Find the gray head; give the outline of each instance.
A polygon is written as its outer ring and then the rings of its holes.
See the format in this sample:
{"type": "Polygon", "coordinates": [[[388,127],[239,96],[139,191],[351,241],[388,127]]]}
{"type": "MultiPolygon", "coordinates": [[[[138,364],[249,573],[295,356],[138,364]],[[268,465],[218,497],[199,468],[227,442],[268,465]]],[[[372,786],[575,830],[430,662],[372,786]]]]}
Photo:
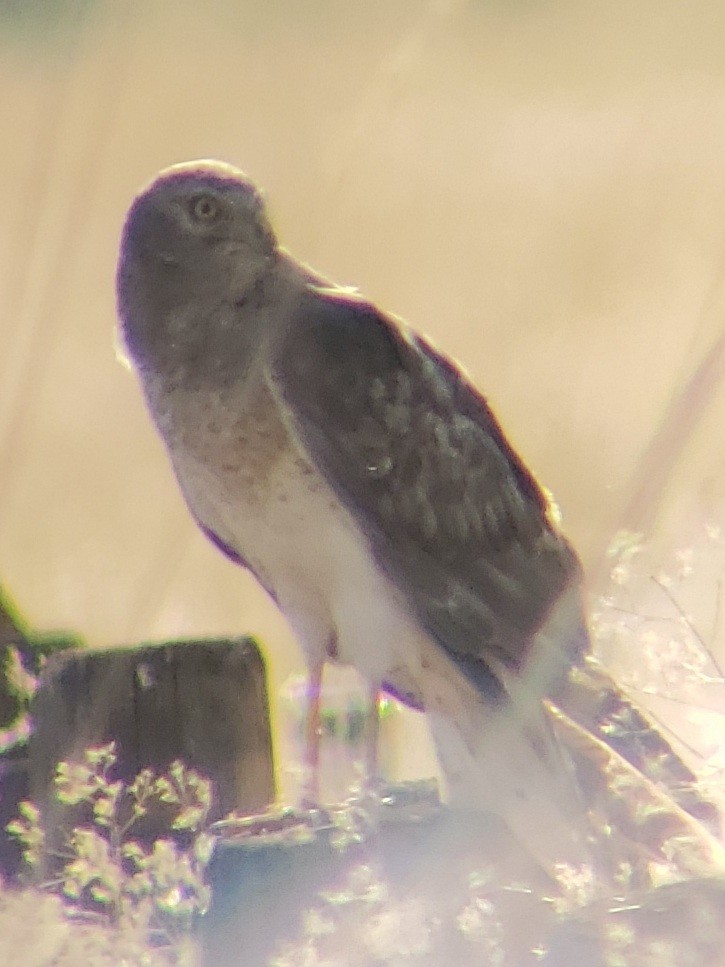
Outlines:
{"type": "Polygon", "coordinates": [[[230,165],[213,161],[199,161],[175,165],[162,171],[134,200],[124,225],[117,275],[118,308],[125,342],[135,362],[141,367],[186,364],[205,347],[205,356],[214,352],[214,344],[226,339],[227,347],[219,346],[221,352],[227,351],[235,310],[252,299],[275,260],[277,248],[260,192],[242,172],[230,165]]]}

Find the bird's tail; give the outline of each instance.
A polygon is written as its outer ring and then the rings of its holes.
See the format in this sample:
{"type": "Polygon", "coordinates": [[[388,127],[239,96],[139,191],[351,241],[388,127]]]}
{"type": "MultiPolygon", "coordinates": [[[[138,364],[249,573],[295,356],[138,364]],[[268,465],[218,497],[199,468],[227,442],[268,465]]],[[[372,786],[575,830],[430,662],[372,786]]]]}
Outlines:
{"type": "Polygon", "coordinates": [[[706,799],[696,776],[673,747],[654,720],[630,699],[608,671],[590,652],[591,644],[579,588],[573,585],[557,599],[535,636],[523,672],[531,693],[545,696],[571,720],[596,739],[601,741],[685,811],[717,835],[721,832],[721,818],[715,805],[706,799]]]}
{"type": "Polygon", "coordinates": [[[423,697],[453,805],[494,812],[504,820],[517,842],[551,875],[561,882],[561,871],[575,871],[576,878],[588,871],[601,883],[618,884],[623,868],[646,882],[653,864],[669,864],[673,848],[686,850],[674,864],[708,871],[725,869],[725,852],[702,820],[712,829],[717,813],[698,792],[696,778],[645,714],[632,704],[595,660],[583,659],[557,689],[556,703],[527,688],[525,679],[509,676],[505,699],[495,704],[481,696],[462,675],[439,674],[431,655],[423,697]]]}
{"type": "Polygon", "coordinates": [[[568,753],[556,735],[540,697],[514,682],[497,702],[481,694],[438,649],[431,648],[423,660],[428,674],[421,680],[422,697],[446,782],[449,802],[459,809],[497,813],[511,831],[515,840],[555,879],[560,866],[579,869],[593,865],[586,806],[579,792],[579,782],[568,753]]]}
{"type": "Polygon", "coordinates": [[[660,789],[680,807],[716,834],[720,829],[720,816],[716,806],[705,797],[699,789],[697,777],[675,751],[658,726],[638,707],[631,701],[597,659],[590,655],[571,669],[567,677],[550,696],[557,707],[584,730],[601,741],[629,763],[650,782],[660,789]]]}
{"type": "Polygon", "coordinates": [[[582,794],[586,800],[591,831],[597,842],[598,878],[606,878],[622,886],[652,886],[653,871],[666,869],[668,876],[723,876],[725,872],[725,847],[720,839],[671,798],[660,785],[650,780],[608,744],[595,736],[549,702],[544,702],[549,718],[560,743],[566,749],[575,768],[582,794]]]}

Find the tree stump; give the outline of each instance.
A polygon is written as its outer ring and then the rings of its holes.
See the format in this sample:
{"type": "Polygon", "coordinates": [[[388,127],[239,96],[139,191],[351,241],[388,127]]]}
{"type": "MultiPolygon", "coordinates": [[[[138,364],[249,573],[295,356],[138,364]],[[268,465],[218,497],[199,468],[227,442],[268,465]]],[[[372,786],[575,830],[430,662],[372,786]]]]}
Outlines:
{"type": "MultiPolygon", "coordinates": [[[[46,663],[31,710],[35,726],[30,745],[30,796],[43,812],[47,829],[59,818],[53,795],[53,779],[59,761],[81,762],[85,749],[115,741],[117,758],[113,778],[128,782],[145,766],[162,773],[176,758],[213,782],[214,800],[210,819],[217,819],[231,811],[250,814],[267,806],[275,796],[272,748],[264,663],[256,643],[250,638],[188,641],[103,650],[73,650],[54,655],[46,663]]],[[[168,834],[168,828],[146,830],[149,836],[168,834]]]]}
{"type": "Polygon", "coordinates": [[[29,780],[27,739],[29,728],[27,707],[43,658],[55,651],[79,645],[79,636],[64,632],[38,633],[25,621],[5,587],[0,582],[0,877],[15,877],[21,868],[22,855],[19,843],[5,832],[7,823],[17,818],[19,802],[29,796],[29,780]]]}
{"type": "Polygon", "coordinates": [[[376,824],[356,831],[354,824],[321,826],[305,838],[291,828],[220,842],[209,871],[213,903],[199,930],[203,967],[266,967],[270,965],[330,964],[363,967],[404,964],[410,967],[504,967],[604,967],[615,964],[644,967],[656,964],[720,967],[725,963],[725,879],[720,875],[701,876],[641,889],[618,887],[613,896],[605,885],[595,881],[589,899],[572,878],[568,894],[543,874],[497,818],[443,807],[401,817],[399,807],[380,805],[376,824]]]}

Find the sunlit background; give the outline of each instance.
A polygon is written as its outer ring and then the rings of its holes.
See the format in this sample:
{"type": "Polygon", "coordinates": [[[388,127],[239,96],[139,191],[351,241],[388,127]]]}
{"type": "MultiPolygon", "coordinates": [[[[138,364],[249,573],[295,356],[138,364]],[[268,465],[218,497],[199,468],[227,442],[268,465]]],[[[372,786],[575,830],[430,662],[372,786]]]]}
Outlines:
{"type": "MultiPolygon", "coordinates": [[[[496,408],[516,445],[558,499],[567,529],[591,571],[593,597],[604,589],[603,553],[618,527],[643,532],[651,543],[639,580],[664,572],[676,601],[714,652],[725,655],[718,624],[724,501],[722,339],[725,306],[725,6],[716,2],[512,0],[372,0],[284,2],[152,0],[0,0],[0,579],[35,627],[76,629],[93,645],[252,631],[266,644],[273,698],[302,662],[284,621],[250,577],[228,563],[198,533],[185,509],[133,378],[114,357],[114,272],[120,228],[133,194],[164,165],[198,157],[219,157],[241,166],[265,188],[281,239],[297,256],[404,317],[461,360],[496,408]]],[[[704,687],[686,708],[662,701],[657,714],[686,728],[708,704],[710,732],[721,726],[715,692],[704,687]]],[[[649,584],[640,600],[659,613],[667,604],[649,584]]],[[[700,749],[715,762],[715,739],[700,749]]]]}

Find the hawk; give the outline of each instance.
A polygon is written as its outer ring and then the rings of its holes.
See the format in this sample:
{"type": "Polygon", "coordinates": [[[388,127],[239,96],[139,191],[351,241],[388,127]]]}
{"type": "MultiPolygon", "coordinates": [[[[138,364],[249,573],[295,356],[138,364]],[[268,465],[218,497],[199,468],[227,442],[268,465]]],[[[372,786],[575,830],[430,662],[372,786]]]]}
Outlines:
{"type": "Polygon", "coordinates": [[[276,241],[261,193],[241,171],[220,162],[192,162],[165,169],[132,203],[123,232],[117,279],[120,329],[188,507],[204,533],[231,559],[250,569],[283,611],[302,647],[310,675],[308,793],[314,800],[320,682],[326,661],[351,663],[367,678],[373,695],[385,688],[427,714],[452,801],[496,811],[535,858],[550,871],[559,863],[579,865],[589,860],[584,812],[569,759],[557,741],[541,700],[560,691],[572,665],[581,666],[588,648],[580,560],[557,526],[544,491],[508,441],[493,411],[458,366],[405,324],[348,289],[335,286],[290,256],[276,241]]]}

